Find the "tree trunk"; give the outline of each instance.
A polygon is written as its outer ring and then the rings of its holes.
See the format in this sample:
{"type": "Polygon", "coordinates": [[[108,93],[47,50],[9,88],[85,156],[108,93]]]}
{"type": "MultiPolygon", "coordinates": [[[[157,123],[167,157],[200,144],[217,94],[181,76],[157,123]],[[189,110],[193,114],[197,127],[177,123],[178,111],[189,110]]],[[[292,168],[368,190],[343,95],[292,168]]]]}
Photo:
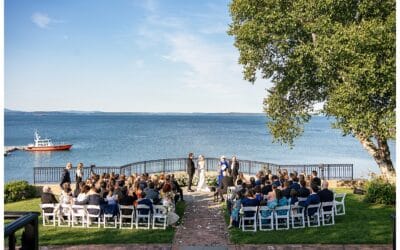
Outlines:
{"type": "Polygon", "coordinates": [[[396,181],[396,176],[395,169],[391,160],[389,147],[386,139],[382,139],[376,136],[377,146],[372,142],[370,138],[366,138],[361,136],[356,136],[359,140],[363,146],[374,159],[376,162],[381,172],[381,175],[390,182],[393,183],[396,181]]]}

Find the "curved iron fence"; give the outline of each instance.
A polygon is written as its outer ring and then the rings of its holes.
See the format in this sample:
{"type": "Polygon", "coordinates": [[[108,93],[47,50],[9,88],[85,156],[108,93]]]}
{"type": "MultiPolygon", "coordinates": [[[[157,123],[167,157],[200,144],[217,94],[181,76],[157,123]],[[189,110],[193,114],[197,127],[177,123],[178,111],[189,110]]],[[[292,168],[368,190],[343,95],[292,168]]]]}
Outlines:
{"type": "MultiPolygon", "coordinates": [[[[330,179],[353,180],[353,164],[345,164],[293,165],[281,165],[259,161],[239,160],[240,167],[239,171],[249,175],[254,175],[261,170],[270,170],[272,174],[276,174],[280,170],[286,169],[289,172],[297,171],[299,173],[311,174],[313,170],[317,171],[319,176],[323,179],[330,179]]],[[[93,168],[93,171],[97,174],[114,172],[116,174],[122,174],[126,175],[146,173],[169,173],[181,171],[186,171],[186,158],[172,158],[168,159],[164,159],[144,161],[131,163],[121,166],[103,166],[93,168]]],[[[34,167],[34,184],[45,183],[56,183],[60,182],[62,173],[64,167],[34,167]]],[[[205,158],[205,166],[207,171],[217,171],[218,168],[219,158],[205,158]]],[[[71,181],[75,182],[75,174],[76,168],[70,169],[71,181]]],[[[90,172],[90,168],[84,168],[84,176],[89,176],[90,172]]]]}

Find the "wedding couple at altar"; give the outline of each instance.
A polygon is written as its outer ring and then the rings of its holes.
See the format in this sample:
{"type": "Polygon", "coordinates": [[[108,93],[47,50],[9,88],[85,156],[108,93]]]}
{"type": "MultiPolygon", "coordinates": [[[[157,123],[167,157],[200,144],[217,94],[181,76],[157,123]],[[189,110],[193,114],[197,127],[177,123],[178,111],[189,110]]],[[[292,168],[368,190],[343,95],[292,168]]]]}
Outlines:
{"type": "MultiPolygon", "coordinates": [[[[197,168],[199,172],[199,177],[198,184],[196,190],[197,191],[204,191],[208,192],[210,191],[207,185],[205,174],[206,169],[205,168],[205,160],[204,156],[200,155],[199,156],[197,162],[197,168]]],[[[191,189],[194,175],[195,175],[196,169],[193,159],[194,156],[193,153],[189,153],[189,155],[187,161],[187,172],[189,177],[188,186],[188,192],[193,192],[195,191],[191,189]]]]}
{"type": "MultiPolygon", "coordinates": [[[[239,163],[234,155],[229,163],[226,159],[225,156],[221,156],[219,166],[218,177],[217,182],[219,187],[221,185],[223,174],[230,167],[233,173],[234,181],[238,175],[239,167],[239,163]]],[[[205,159],[203,155],[199,155],[197,162],[197,167],[199,174],[199,178],[197,186],[196,191],[202,191],[209,192],[210,190],[207,184],[206,178],[206,174],[205,159]]],[[[196,170],[195,163],[193,159],[194,157],[193,153],[189,153],[187,161],[187,171],[189,179],[188,184],[188,192],[193,192],[192,187],[193,178],[195,174],[196,170]]]]}

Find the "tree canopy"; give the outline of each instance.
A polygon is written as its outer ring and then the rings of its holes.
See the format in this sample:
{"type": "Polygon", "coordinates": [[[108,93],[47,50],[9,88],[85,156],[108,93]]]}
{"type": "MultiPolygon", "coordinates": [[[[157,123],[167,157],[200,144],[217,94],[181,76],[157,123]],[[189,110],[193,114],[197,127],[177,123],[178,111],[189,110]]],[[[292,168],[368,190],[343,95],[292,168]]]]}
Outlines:
{"type": "Polygon", "coordinates": [[[395,172],[391,160],[387,141],[395,137],[395,0],[264,0],[233,0],[229,7],[232,20],[228,33],[235,38],[235,45],[240,52],[239,63],[243,65],[244,78],[254,84],[258,71],[264,79],[270,79],[275,84],[268,92],[264,102],[264,110],[269,118],[268,127],[275,140],[292,146],[296,137],[302,135],[304,123],[309,122],[314,104],[324,102],[322,113],[335,119],[333,126],[342,130],[343,134],[356,137],[375,160],[384,174],[394,176],[395,172]]]}

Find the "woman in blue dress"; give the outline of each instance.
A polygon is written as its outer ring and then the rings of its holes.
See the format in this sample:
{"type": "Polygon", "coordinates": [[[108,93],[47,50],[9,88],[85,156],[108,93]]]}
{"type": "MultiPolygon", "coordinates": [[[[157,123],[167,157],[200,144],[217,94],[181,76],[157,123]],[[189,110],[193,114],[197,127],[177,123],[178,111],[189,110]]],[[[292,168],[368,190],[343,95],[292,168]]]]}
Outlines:
{"type": "Polygon", "coordinates": [[[219,164],[219,173],[217,181],[218,187],[220,187],[222,183],[223,176],[223,172],[228,168],[229,164],[226,160],[226,157],[225,156],[221,156],[219,164]]]}

